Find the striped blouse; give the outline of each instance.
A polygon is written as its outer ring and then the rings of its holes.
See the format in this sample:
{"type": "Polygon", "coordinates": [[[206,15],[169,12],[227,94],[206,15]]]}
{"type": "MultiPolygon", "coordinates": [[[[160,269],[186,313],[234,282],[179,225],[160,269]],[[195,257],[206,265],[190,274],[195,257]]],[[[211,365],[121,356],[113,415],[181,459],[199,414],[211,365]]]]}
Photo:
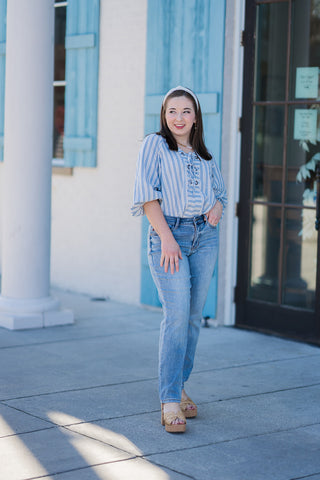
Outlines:
{"type": "Polygon", "coordinates": [[[161,135],[151,134],[145,138],[141,147],[137,163],[133,205],[131,211],[134,216],[144,215],[144,203],[154,200],[159,200],[164,215],[183,218],[194,217],[208,212],[215,204],[218,199],[225,208],[227,201],[226,189],[219,169],[214,159],[208,161],[204,160],[195,152],[185,153],[180,149],[176,151],[170,150],[165,139],[161,135]]]}

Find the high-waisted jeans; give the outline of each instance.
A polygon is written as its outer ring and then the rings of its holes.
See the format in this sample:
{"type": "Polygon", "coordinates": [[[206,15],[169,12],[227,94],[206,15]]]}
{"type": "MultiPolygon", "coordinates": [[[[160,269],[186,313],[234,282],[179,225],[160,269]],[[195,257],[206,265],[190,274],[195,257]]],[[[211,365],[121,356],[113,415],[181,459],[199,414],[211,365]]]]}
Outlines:
{"type": "Polygon", "coordinates": [[[183,259],[179,261],[179,271],[165,273],[164,267],[160,267],[161,249],[161,240],[151,225],[149,229],[148,236],[148,257],[150,269],[158,291],[159,298],[163,308],[163,318],[160,328],[159,353],[159,394],[161,403],[181,402],[181,392],[192,371],[195,353],[198,340],[203,310],[218,254],[218,229],[209,224],[205,216],[201,216],[193,218],[166,217],[167,223],[180,247],[183,259]]]}

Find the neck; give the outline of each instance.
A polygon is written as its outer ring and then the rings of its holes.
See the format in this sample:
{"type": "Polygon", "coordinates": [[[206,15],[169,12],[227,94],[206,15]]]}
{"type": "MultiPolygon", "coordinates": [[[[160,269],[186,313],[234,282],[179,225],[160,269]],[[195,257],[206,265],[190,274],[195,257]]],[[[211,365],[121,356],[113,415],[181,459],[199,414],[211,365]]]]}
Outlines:
{"type": "Polygon", "coordinates": [[[188,149],[192,149],[193,147],[190,145],[188,145],[184,143],[177,141],[177,144],[183,147],[188,149]]]}

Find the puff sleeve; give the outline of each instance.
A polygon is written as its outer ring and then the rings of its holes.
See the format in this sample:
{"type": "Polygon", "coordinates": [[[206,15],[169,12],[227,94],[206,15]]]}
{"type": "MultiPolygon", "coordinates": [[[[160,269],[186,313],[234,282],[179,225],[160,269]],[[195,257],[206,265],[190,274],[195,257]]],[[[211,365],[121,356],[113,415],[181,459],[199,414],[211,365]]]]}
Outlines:
{"type": "Polygon", "coordinates": [[[133,216],[144,215],[144,203],[154,200],[162,201],[161,182],[161,161],[159,152],[159,148],[161,140],[160,136],[156,134],[151,134],[144,139],[138,156],[134,188],[133,203],[131,210],[133,216]]]}

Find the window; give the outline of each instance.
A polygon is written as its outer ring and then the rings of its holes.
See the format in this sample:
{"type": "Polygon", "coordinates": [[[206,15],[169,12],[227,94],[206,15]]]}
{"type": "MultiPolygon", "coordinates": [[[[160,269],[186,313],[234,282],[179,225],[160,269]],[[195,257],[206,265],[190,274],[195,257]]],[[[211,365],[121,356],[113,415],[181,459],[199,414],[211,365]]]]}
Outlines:
{"type": "MultiPolygon", "coordinates": [[[[98,90],[100,0],[71,0],[65,1],[55,0],[54,4],[55,14],[55,51],[54,98],[53,164],[57,166],[72,167],[96,167],[98,90]]],[[[6,12],[7,0],[0,0],[0,161],[3,161],[4,127],[5,68],[6,36],[6,12]]]]}
{"type": "Polygon", "coordinates": [[[54,81],[53,85],[54,89],[54,107],[53,130],[53,166],[64,166],[64,151],[63,147],[64,131],[65,105],[65,89],[66,85],[65,74],[65,64],[66,56],[65,52],[66,20],[67,1],[55,1],[55,39],[54,62],[54,81]]]}

